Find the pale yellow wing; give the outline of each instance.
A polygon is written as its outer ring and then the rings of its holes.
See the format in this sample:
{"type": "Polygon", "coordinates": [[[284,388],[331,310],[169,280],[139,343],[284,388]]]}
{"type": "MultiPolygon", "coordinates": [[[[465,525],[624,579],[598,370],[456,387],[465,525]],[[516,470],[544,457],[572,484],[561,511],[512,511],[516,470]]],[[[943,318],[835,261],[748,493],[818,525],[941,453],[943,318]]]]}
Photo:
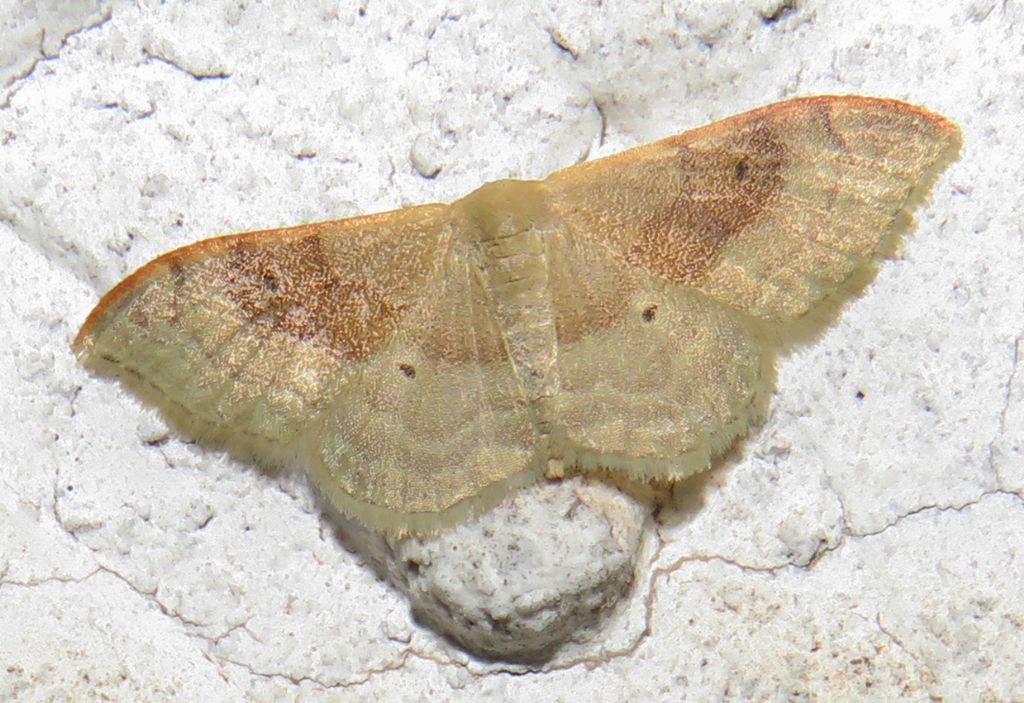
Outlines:
{"type": "Polygon", "coordinates": [[[959,131],[944,118],[897,101],[855,97],[791,99],[619,154],[556,172],[546,181],[551,206],[564,222],[553,264],[560,270],[554,287],[561,390],[556,399],[559,438],[567,461],[583,466],[619,469],[636,476],[677,478],[704,468],[747,429],[766,383],[763,366],[770,362],[750,331],[750,316],[779,321],[803,314],[877,251],[913,191],[957,151],[959,131]]]}
{"type": "Polygon", "coordinates": [[[671,284],[641,268],[624,263],[619,256],[567,227],[557,235],[552,255],[552,296],[558,340],[558,392],[553,398],[553,448],[567,464],[578,467],[619,470],[637,478],[681,478],[708,467],[713,457],[722,453],[748,427],[757,394],[763,390],[761,351],[736,311],[696,291],[671,284]]]}
{"type": "Polygon", "coordinates": [[[622,153],[558,171],[548,178],[555,208],[574,232],[617,253],[623,260],[668,281],[699,290],[728,305],[767,319],[783,319],[801,315],[876,252],[918,186],[928,185],[929,177],[954,157],[960,143],[959,129],[945,118],[899,101],[852,96],[824,96],[795,99],[758,109],[622,153]]]}
{"type": "Polygon", "coordinates": [[[447,206],[429,205],[370,216],[209,239],[165,255],[144,266],[105,296],[82,327],[74,346],[86,366],[119,379],[192,434],[271,464],[303,463],[340,510],[372,526],[398,532],[433,530],[497,500],[511,485],[535,479],[539,472],[533,424],[521,398],[499,335],[461,242],[452,237],[447,206]]]}

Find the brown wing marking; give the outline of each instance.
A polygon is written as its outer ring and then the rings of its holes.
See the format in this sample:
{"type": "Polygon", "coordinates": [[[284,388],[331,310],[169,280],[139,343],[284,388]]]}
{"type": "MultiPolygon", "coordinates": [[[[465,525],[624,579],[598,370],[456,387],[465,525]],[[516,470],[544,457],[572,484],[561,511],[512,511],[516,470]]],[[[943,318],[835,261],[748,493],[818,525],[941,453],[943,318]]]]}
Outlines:
{"type": "Polygon", "coordinates": [[[725,303],[764,318],[779,319],[801,315],[876,251],[912,197],[956,153],[960,139],[957,127],[944,118],[899,101],[851,96],[825,96],[792,100],[759,109],[603,159],[558,171],[549,178],[553,204],[571,229],[604,243],[630,262],[671,281],[699,289],[725,303]]]}

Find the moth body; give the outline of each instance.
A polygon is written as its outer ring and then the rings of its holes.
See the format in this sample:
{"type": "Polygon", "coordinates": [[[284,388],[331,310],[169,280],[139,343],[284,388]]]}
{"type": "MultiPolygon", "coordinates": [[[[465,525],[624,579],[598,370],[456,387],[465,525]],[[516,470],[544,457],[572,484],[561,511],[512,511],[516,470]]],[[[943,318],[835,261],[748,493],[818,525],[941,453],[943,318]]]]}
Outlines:
{"type": "Polygon", "coordinates": [[[104,296],[81,328],[73,347],[88,367],[116,378],[162,410],[184,432],[265,463],[294,462],[306,469],[335,507],[375,528],[401,533],[435,531],[484,509],[519,486],[572,469],[621,472],[634,479],[669,482],[705,469],[747,431],[769,389],[765,372],[773,355],[755,331],[786,323],[807,313],[871,258],[959,147],[959,129],[945,118],[899,101],[855,96],[825,96],[784,101],[605,158],[561,169],[542,181],[504,180],[489,183],[451,204],[422,205],[383,213],[213,238],[170,252],[139,269],[104,296]]]}

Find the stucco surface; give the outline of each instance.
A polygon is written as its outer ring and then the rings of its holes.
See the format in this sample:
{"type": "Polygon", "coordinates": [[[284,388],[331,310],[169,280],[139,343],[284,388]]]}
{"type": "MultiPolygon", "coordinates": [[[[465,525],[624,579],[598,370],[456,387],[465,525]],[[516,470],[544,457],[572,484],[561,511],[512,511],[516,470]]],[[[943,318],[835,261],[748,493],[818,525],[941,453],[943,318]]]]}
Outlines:
{"type": "MultiPolygon", "coordinates": [[[[0,3],[0,191],[0,379],[0,700],[392,701],[1024,700],[1024,373],[1020,369],[1024,323],[1022,196],[1024,192],[1024,7],[1018,2],[735,2],[396,3],[0,3]],[[856,93],[903,98],[946,115],[964,130],[963,155],[939,180],[902,247],[821,336],[782,358],[768,420],[711,472],[682,485],[655,514],[633,507],[628,559],[594,548],[593,573],[614,562],[629,583],[595,620],[542,663],[479,660],[414,617],[405,592],[390,583],[381,554],[398,564],[419,546],[372,547],[325,508],[301,476],[249,467],[183,440],[113,383],[90,377],[74,363],[68,343],[99,295],[131,270],[171,247],[221,232],[277,226],[459,197],[488,179],[537,176],[790,95],[856,93]]],[[[513,527],[538,531],[534,544],[574,544],[562,521],[534,517],[513,527]]],[[[505,562],[484,560],[491,573],[462,572],[498,594],[505,562]]],[[[586,486],[562,485],[549,504],[568,513],[586,486]]],[[[516,524],[515,510],[494,525],[516,524]]]]}

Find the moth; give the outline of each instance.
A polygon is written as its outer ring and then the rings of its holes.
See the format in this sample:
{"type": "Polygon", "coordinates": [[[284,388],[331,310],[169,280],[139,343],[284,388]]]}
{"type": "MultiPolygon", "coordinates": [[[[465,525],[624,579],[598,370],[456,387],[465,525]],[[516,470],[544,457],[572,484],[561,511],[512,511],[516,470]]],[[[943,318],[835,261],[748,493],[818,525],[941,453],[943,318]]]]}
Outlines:
{"type": "Polygon", "coordinates": [[[558,170],[543,180],[496,180],[449,204],[426,204],[377,214],[215,237],[172,251],[144,265],[105,295],[82,326],[72,346],[87,368],[114,378],[163,411],[174,426],[197,438],[267,464],[302,465],[335,507],[373,528],[398,533],[428,533],[480,512],[514,489],[566,470],[620,472],[634,479],[675,481],[705,469],[747,430],[767,382],[762,363],[767,351],[755,330],[801,317],[871,258],[911,201],[957,153],[961,135],[953,122],[901,101],[855,96],[822,96],[787,100],[604,158],[558,170]]]}

